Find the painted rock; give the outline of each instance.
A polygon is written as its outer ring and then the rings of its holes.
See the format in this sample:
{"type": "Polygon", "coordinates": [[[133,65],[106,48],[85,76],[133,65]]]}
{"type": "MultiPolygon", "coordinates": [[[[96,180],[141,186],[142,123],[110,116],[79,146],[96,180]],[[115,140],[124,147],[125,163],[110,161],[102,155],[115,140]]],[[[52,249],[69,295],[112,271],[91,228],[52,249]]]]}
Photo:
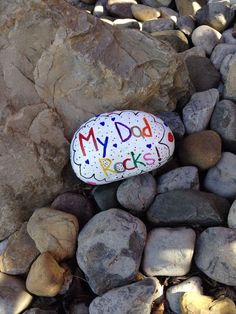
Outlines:
{"type": "Polygon", "coordinates": [[[124,110],[126,111],[117,111],[101,114],[92,118],[82,125],[74,134],[71,144],[71,164],[78,178],[89,184],[96,185],[104,184],[148,172],[161,166],[166,163],[173,153],[174,149],[174,137],[169,127],[160,119],[155,115],[139,111],[124,110]]]}

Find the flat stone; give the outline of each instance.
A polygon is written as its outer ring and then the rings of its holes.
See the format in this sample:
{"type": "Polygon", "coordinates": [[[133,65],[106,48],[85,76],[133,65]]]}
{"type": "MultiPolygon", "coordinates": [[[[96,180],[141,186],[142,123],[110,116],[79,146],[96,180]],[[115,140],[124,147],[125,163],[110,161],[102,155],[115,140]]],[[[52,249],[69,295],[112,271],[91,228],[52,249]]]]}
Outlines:
{"type": "Polygon", "coordinates": [[[194,30],[191,36],[192,41],[195,46],[199,46],[203,48],[208,56],[209,55],[210,55],[215,46],[219,43],[220,43],[221,37],[222,36],[221,33],[211,27],[207,25],[201,25],[194,30]]]}
{"type": "MultiPolygon", "coordinates": [[[[196,92],[206,91],[213,88],[217,88],[220,82],[220,78],[221,78],[220,74],[216,69],[209,59],[204,57],[198,56],[194,56],[194,55],[186,58],[186,63],[189,74],[194,86],[196,90],[196,92]],[[204,72],[204,75],[201,74],[204,72]]],[[[196,48],[203,49],[200,47],[194,47],[196,48]]]]}
{"type": "Polygon", "coordinates": [[[193,16],[179,16],[177,20],[177,28],[185,34],[185,35],[190,36],[195,28],[195,23],[193,18],[191,17],[193,16]]]}
{"type": "Polygon", "coordinates": [[[119,27],[122,28],[127,28],[136,29],[140,30],[140,25],[142,24],[137,21],[137,20],[129,18],[124,18],[120,19],[115,19],[113,22],[113,26],[119,27]]]}
{"type": "Polygon", "coordinates": [[[227,149],[235,153],[236,153],[236,126],[235,128],[236,122],[236,104],[229,100],[221,100],[221,101],[217,103],[215,107],[211,118],[211,122],[210,125],[211,129],[218,133],[220,135],[224,145],[227,149]]]}
{"type": "Polygon", "coordinates": [[[121,314],[126,314],[135,312],[136,313],[148,314],[151,312],[152,304],[158,291],[161,287],[160,284],[156,278],[146,278],[142,280],[135,283],[118,288],[113,289],[98,297],[93,300],[89,307],[89,313],[92,314],[108,313],[121,314]]]}
{"type": "Polygon", "coordinates": [[[202,5],[206,4],[206,1],[204,0],[196,0],[198,1],[192,0],[175,0],[175,1],[179,14],[183,16],[188,15],[195,16],[197,11],[202,7],[202,5]]]}
{"type": "Polygon", "coordinates": [[[179,15],[176,11],[168,7],[160,7],[159,9],[161,13],[161,17],[164,18],[169,19],[173,21],[175,24],[177,21],[177,19],[179,15]]]}
{"type": "Polygon", "coordinates": [[[34,262],[31,267],[26,280],[26,284],[27,290],[35,295],[39,296],[52,297],[56,296],[60,291],[63,285],[64,281],[64,277],[65,269],[59,266],[59,265],[50,253],[46,252],[40,255],[34,262]]]}
{"type": "Polygon", "coordinates": [[[225,83],[224,97],[227,99],[230,99],[236,101],[236,87],[235,89],[236,83],[236,52],[232,57],[229,63],[228,68],[229,68],[225,83]]]}
{"type": "Polygon", "coordinates": [[[143,269],[145,273],[149,276],[183,276],[189,272],[194,251],[195,238],[196,238],[195,232],[189,228],[157,228],[151,230],[148,235],[148,237],[144,252],[143,263],[143,269]]]}
{"type": "Polygon", "coordinates": [[[78,219],[80,228],[81,228],[90,220],[93,215],[93,206],[91,202],[86,197],[81,194],[76,193],[72,192],[67,192],[60,195],[52,202],[51,207],[51,208],[65,212],[73,215],[78,219]]]}
{"type": "Polygon", "coordinates": [[[17,277],[8,275],[5,274],[0,272],[0,313],[13,314],[18,314],[25,310],[30,304],[32,301],[32,296],[26,291],[25,284],[23,280],[17,277]]]}
{"type": "Polygon", "coordinates": [[[134,280],[135,276],[138,272],[146,239],[146,228],[142,221],[128,213],[122,210],[113,208],[95,215],[86,225],[79,234],[78,240],[77,257],[78,264],[85,274],[89,285],[94,292],[99,295],[113,288],[130,283],[134,280]]]}
{"type": "Polygon", "coordinates": [[[210,130],[207,130],[195,133],[194,133],[184,138],[179,148],[179,154],[180,160],[183,165],[193,165],[198,167],[202,170],[205,170],[214,166],[215,166],[221,157],[221,139],[219,135],[215,132],[210,130]]]}
{"type": "Polygon", "coordinates": [[[236,228],[236,199],[232,204],[229,211],[228,218],[228,224],[229,228],[236,228]]]}
{"type": "Polygon", "coordinates": [[[124,18],[133,18],[131,7],[133,4],[137,4],[138,3],[134,0],[108,0],[106,6],[106,8],[110,15],[115,17],[124,18]]]}
{"type": "Polygon", "coordinates": [[[128,209],[131,213],[136,214],[141,214],[145,212],[148,208],[152,202],[155,197],[157,191],[157,187],[156,182],[152,175],[149,173],[127,179],[120,184],[117,190],[117,199],[122,206],[126,209],[128,209]]]}
{"type": "Polygon", "coordinates": [[[27,231],[27,223],[25,222],[19,230],[12,234],[9,238],[5,249],[1,257],[0,267],[0,271],[9,274],[16,275],[23,274],[27,273],[32,263],[40,253],[36,247],[34,242],[29,235],[27,231]]]}
{"type": "Polygon", "coordinates": [[[185,292],[193,292],[197,293],[201,295],[203,293],[202,282],[202,281],[200,277],[192,277],[186,280],[185,280],[179,284],[173,286],[167,289],[166,293],[166,297],[169,303],[171,310],[175,313],[181,313],[180,302],[181,298],[185,292]]]}
{"type": "Polygon", "coordinates": [[[118,188],[120,184],[120,182],[114,182],[106,185],[98,186],[97,186],[93,189],[92,194],[96,203],[100,210],[107,210],[107,209],[119,207],[119,203],[117,199],[116,194],[118,188]]]}
{"type": "Polygon", "coordinates": [[[232,44],[236,45],[236,37],[234,36],[234,32],[233,28],[230,28],[226,30],[222,33],[222,37],[224,41],[224,43],[231,44],[232,44]]]}
{"type": "Polygon", "coordinates": [[[133,13],[134,18],[142,22],[150,20],[157,19],[159,16],[160,18],[160,11],[154,8],[147,6],[139,4],[133,4],[131,7],[132,15],[133,13]]]}
{"type": "Polygon", "coordinates": [[[232,153],[228,152],[223,152],[220,160],[215,166],[208,170],[204,182],[204,186],[207,190],[226,198],[232,199],[236,199],[236,155],[232,153]]]}
{"type": "Polygon", "coordinates": [[[216,45],[211,55],[211,61],[217,70],[219,70],[223,61],[223,60],[227,55],[231,54],[236,53],[236,44],[230,44],[222,43],[217,45],[216,45]]]}
{"type": "Polygon", "coordinates": [[[197,12],[195,17],[199,25],[208,25],[220,32],[224,31],[234,18],[234,12],[230,7],[225,5],[221,3],[208,3],[208,4],[204,6],[200,9],[197,12]]]}
{"type": "Polygon", "coordinates": [[[225,223],[230,205],[227,200],[211,193],[189,190],[176,190],[157,195],[154,201],[147,212],[147,219],[156,226],[190,225],[211,226],[220,225],[225,223]]]}
{"type": "Polygon", "coordinates": [[[202,232],[197,241],[195,255],[195,262],[198,268],[205,274],[212,279],[218,282],[231,286],[236,286],[236,271],[235,262],[236,248],[234,244],[236,240],[236,229],[232,229],[223,227],[211,227],[202,232]]]}
{"type": "Polygon", "coordinates": [[[172,20],[164,18],[157,18],[159,19],[148,21],[146,21],[143,23],[142,30],[151,33],[166,30],[173,30],[174,28],[174,23],[172,20]]]}
{"type": "Polygon", "coordinates": [[[184,34],[184,33],[178,30],[165,30],[163,31],[153,32],[152,35],[154,37],[158,39],[158,40],[162,40],[168,42],[177,52],[181,52],[186,50],[189,49],[189,45],[187,37],[184,34]]]}
{"type": "Polygon", "coordinates": [[[76,241],[77,236],[79,228],[77,218],[71,214],[50,208],[44,208],[36,209],[28,222],[27,226],[27,230],[30,236],[34,241],[38,250],[42,253],[46,252],[50,252],[54,256],[56,260],[60,261],[66,258],[69,258],[73,256],[75,251],[76,241]]]}
{"type": "Polygon", "coordinates": [[[219,93],[217,89],[211,89],[207,91],[199,92],[193,94],[190,100],[184,108],[183,111],[183,120],[185,127],[187,133],[189,134],[197,132],[202,131],[207,128],[213,111],[215,106],[219,99],[219,93]]]}
{"type": "Polygon", "coordinates": [[[157,114],[170,128],[172,131],[174,135],[176,140],[179,140],[184,136],[185,132],[185,128],[180,116],[177,112],[161,112],[157,114]]]}
{"type": "Polygon", "coordinates": [[[187,189],[199,190],[199,181],[198,170],[196,167],[190,166],[185,166],[187,167],[183,167],[177,168],[166,173],[157,178],[157,193],[163,193],[174,190],[189,190],[187,189]]]}

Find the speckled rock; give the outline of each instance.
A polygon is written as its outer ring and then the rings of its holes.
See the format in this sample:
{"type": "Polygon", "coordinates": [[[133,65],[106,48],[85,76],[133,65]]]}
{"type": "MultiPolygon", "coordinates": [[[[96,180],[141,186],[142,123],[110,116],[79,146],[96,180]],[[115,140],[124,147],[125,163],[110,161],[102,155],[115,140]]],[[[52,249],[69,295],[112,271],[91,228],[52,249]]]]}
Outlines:
{"type": "Polygon", "coordinates": [[[142,30],[150,33],[166,30],[173,30],[174,28],[174,23],[172,20],[164,18],[157,18],[159,19],[144,22],[142,28],[142,30]]]}
{"type": "Polygon", "coordinates": [[[194,165],[198,167],[203,170],[210,168],[216,165],[219,160],[220,160],[221,156],[221,138],[216,132],[209,130],[194,133],[186,137],[181,143],[179,150],[179,156],[182,164],[187,165],[194,165]]]}
{"type": "Polygon", "coordinates": [[[230,99],[236,101],[236,87],[235,89],[236,83],[236,74],[235,76],[236,70],[236,53],[235,53],[230,60],[229,64],[228,65],[228,73],[226,77],[225,85],[224,96],[226,99],[230,99]]]}
{"type": "Polygon", "coordinates": [[[80,233],[78,238],[77,259],[78,264],[85,274],[91,289],[97,294],[101,294],[113,288],[130,283],[135,277],[138,271],[146,239],[146,228],[142,221],[128,213],[122,210],[113,208],[95,215],[85,226],[80,233]]]}
{"type": "Polygon", "coordinates": [[[133,13],[134,18],[142,22],[150,20],[157,19],[159,16],[160,18],[160,11],[154,8],[147,6],[139,4],[133,4],[131,7],[132,15],[133,13]]]}
{"type": "Polygon", "coordinates": [[[228,218],[228,224],[229,228],[236,228],[236,199],[232,204],[229,211],[228,218]]]}
{"type": "Polygon", "coordinates": [[[136,313],[149,314],[151,311],[152,303],[156,297],[156,295],[160,293],[161,286],[156,278],[145,278],[145,279],[129,285],[118,288],[113,289],[98,297],[94,299],[90,305],[89,310],[90,314],[110,313],[119,314],[123,314],[136,313]]]}
{"type": "Polygon", "coordinates": [[[235,128],[236,122],[236,104],[229,100],[221,100],[221,101],[217,103],[213,112],[211,119],[210,125],[211,129],[218,133],[221,136],[224,146],[229,150],[236,153],[236,126],[235,128]]]}
{"type": "Polygon", "coordinates": [[[220,225],[225,223],[230,206],[229,202],[225,199],[211,193],[189,190],[176,190],[157,195],[154,201],[147,212],[148,221],[152,222],[156,226],[190,225],[211,226],[220,225]]]}
{"type": "Polygon", "coordinates": [[[219,93],[217,89],[211,89],[207,91],[200,92],[193,94],[190,100],[184,108],[183,111],[183,120],[185,127],[187,133],[189,134],[197,132],[202,131],[207,128],[209,122],[213,111],[216,104],[219,99],[219,93]]]}
{"type": "Polygon", "coordinates": [[[148,237],[144,252],[143,263],[143,269],[145,273],[149,276],[180,276],[184,275],[188,273],[190,269],[194,250],[195,238],[196,237],[195,233],[192,229],[186,228],[158,228],[150,230],[148,237]]]}
{"type": "Polygon", "coordinates": [[[167,289],[166,293],[166,297],[169,303],[171,310],[175,313],[181,313],[180,302],[180,300],[184,293],[189,292],[194,292],[200,294],[204,293],[203,292],[202,283],[201,278],[197,277],[192,277],[182,282],[167,289]]]}
{"type": "Polygon", "coordinates": [[[176,140],[179,140],[184,136],[185,132],[185,128],[180,116],[177,112],[160,112],[162,113],[158,113],[158,116],[169,126],[172,131],[174,135],[176,140]]]}
{"type": "Polygon", "coordinates": [[[10,276],[2,273],[0,271],[0,313],[7,314],[18,314],[20,313],[28,307],[32,301],[32,296],[27,292],[25,288],[25,284],[23,280],[14,276],[10,276]]]}
{"type": "Polygon", "coordinates": [[[219,43],[220,43],[221,37],[222,36],[221,33],[211,27],[207,25],[201,25],[194,30],[191,36],[192,41],[195,46],[199,46],[203,48],[208,56],[209,55],[210,55],[215,46],[219,43]]]}
{"type": "Polygon", "coordinates": [[[236,199],[236,155],[232,153],[228,152],[223,152],[220,160],[215,166],[208,170],[204,181],[204,185],[207,190],[226,198],[232,199],[236,199]]]}
{"type": "Polygon", "coordinates": [[[191,17],[193,16],[179,16],[177,20],[177,28],[182,31],[185,35],[190,36],[195,28],[195,23],[193,18],[191,17]]]}
{"type": "Polygon", "coordinates": [[[153,32],[152,35],[153,36],[159,40],[162,40],[168,42],[177,52],[181,52],[186,50],[189,49],[189,45],[187,37],[184,34],[184,33],[178,30],[167,30],[163,31],[153,32]]]}
{"type": "Polygon", "coordinates": [[[197,241],[195,255],[195,262],[198,268],[206,274],[210,278],[224,284],[232,286],[236,286],[236,272],[235,261],[236,247],[234,244],[236,240],[236,229],[232,229],[223,227],[211,227],[202,232],[200,236],[197,241]]]}
{"type": "Polygon", "coordinates": [[[106,185],[98,186],[97,186],[93,189],[92,194],[96,203],[100,210],[107,210],[107,209],[119,207],[119,203],[117,199],[116,194],[118,188],[120,184],[120,182],[114,182],[106,185]]]}
{"type": "Polygon", "coordinates": [[[213,51],[212,52],[211,57],[211,61],[215,67],[215,68],[219,70],[221,66],[223,59],[228,55],[234,53],[236,53],[236,44],[230,44],[223,43],[216,45],[213,51]]]}
{"type": "Polygon", "coordinates": [[[107,11],[109,12],[111,16],[113,16],[121,18],[133,18],[132,12],[131,9],[132,4],[136,4],[138,3],[134,0],[108,0],[106,6],[107,11]]]}

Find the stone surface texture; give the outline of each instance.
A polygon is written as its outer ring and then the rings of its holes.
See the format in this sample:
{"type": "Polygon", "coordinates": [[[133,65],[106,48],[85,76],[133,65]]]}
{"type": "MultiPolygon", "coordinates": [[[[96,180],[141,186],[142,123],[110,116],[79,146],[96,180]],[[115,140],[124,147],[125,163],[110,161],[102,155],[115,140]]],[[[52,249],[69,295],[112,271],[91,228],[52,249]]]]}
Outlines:
{"type": "Polygon", "coordinates": [[[236,199],[232,204],[229,211],[228,218],[228,224],[229,228],[236,228],[236,199]]]}

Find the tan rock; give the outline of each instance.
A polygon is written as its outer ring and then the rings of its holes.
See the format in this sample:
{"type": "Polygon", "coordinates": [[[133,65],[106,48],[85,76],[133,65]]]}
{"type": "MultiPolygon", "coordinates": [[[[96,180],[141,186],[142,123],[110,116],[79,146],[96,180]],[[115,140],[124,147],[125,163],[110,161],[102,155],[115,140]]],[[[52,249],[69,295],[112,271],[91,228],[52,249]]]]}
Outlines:
{"type": "Polygon", "coordinates": [[[57,210],[49,208],[41,208],[36,210],[29,220],[27,226],[27,230],[29,234],[34,241],[38,249],[41,253],[49,251],[53,255],[55,259],[59,261],[68,258],[72,257],[75,251],[78,230],[79,228],[78,221],[76,217],[70,214],[57,210]]]}
{"type": "Polygon", "coordinates": [[[29,291],[34,294],[38,296],[52,297],[58,294],[63,286],[64,280],[64,274],[65,270],[61,267],[58,264],[51,254],[47,252],[45,252],[38,257],[32,265],[28,274],[26,282],[26,286],[29,291]]]}
{"type": "Polygon", "coordinates": [[[36,247],[34,242],[29,235],[27,231],[27,223],[24,223],[21,228],[9,237],[7,245],[1,257],[0,267],[0,271],[9,274],[15,275],[22,274],[26,273],[29,269],[31,264],[36,258],[40,253],[36,247]]]}
{"type": "Polygon", "coordinates": [[[151,33],[152,35],[153,36],[159,40],[162,40],[167,42],[178,52],[182,52],[188,49],[189,47],[188,40],[184,33],[178,30],[163,30],[165,31],[160,31],[151,33]]]}
{"type": "Polygon", "coordinates": [[[131,6],[131,10],[134,17],[135,18],[140,21],[144,22],[145,21],[156,19],[159,17],[160,17],[160,12],[158,9],[150,7],[145,5],[138,4],[134,4],[131,6]]]}

